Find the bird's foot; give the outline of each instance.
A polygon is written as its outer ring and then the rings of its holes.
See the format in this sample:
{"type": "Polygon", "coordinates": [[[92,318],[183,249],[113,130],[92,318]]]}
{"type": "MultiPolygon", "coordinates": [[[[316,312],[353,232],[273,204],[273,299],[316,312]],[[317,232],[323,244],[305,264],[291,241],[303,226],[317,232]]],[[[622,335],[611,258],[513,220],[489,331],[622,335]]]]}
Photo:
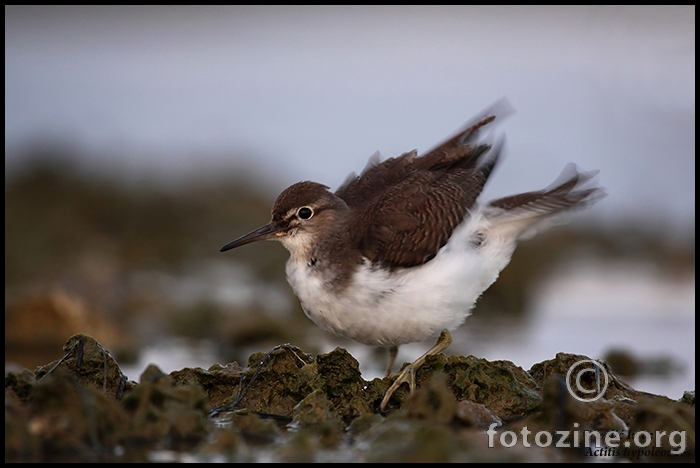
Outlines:
{"type": "MultiPolygon", "coordinates": [[[[440,335],[436,344],[423,355],[400,371],[391,386],[387,391],[380,405],[380,411],[384,411],[391,397],[400,386],[404,383],[409,383],[410,393],[413,393],[416,385],[415,380],[415,373],[423,364],[428,356],[435,355],[441,352],[448,347],[452,340],[451,336],[448,330],[443,330],[440,335]]],[[[392,364],[399,347],[395,346],[391,350],[392,359],[390,365],[392,364]]]]}
{"type": "Polygon", "coordinates": [[[404,383],[408,383],[411,394],[415,389],[415,368],[412,364],[408,364],[403,370],[396,374],[396,378],[391,386],[387,391],[380,405],[380,410],[383,412],[391,397],[400,386],[404,383]]]}

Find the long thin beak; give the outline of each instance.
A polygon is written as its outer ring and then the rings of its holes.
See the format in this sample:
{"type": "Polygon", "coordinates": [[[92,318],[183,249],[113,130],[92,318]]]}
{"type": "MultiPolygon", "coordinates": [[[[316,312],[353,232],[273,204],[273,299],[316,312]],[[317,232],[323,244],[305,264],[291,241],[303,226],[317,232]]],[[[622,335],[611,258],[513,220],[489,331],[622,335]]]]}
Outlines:
{"type": "Polygon", "coordinates": [[[247,244],[257,241],[270,239],[275,237],[275,234],[281,230],[281,228],[274,226],[272,222],[269,223],[254,230],[223,246],[219,251],[222,252],[247,244]]]}

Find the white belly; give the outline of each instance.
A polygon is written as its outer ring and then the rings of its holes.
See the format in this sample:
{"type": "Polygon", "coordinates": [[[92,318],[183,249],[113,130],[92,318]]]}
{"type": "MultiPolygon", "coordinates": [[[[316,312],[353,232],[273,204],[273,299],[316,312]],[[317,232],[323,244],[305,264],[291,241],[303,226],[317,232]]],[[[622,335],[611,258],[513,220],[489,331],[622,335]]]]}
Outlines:
{"type": "Polygon", "coordinates": [[[288,281],[299,298],[307,316],[324,330],[369,345],[396,345],[425,340],[438,335],[443,329],[454,330],[465,321],[478,298],[496,279],[499,273],[509,263],[515,244],[514,239],[502,239],[497,236],[487,236],[482,245],[473,245],[474,233],[484,227],[483,217],[477,216],[466,221],[456,229],[447,245],[442,248],[434,259],[418,267],[399,269],[391,273],[387,270],[375,268],[367,260],[354,274],[348,287],[336,294],[329,289],[316,268],[290,258],[286,268],[288,281]]]}

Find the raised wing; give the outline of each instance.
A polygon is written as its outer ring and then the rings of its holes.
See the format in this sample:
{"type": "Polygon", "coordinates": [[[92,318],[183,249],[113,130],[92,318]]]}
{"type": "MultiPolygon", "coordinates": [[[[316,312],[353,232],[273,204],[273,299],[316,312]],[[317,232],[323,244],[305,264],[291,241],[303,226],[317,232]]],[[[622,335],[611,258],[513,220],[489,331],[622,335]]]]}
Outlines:
{"type": "Polygon", "coordinates": [[[478,134],[478,129],[493,121],[496,116],[488,116],[476,122],[419,158],[415,150],[404,154],[398,157],[379,162],[377,153],[372,157],[360,175],[351,174],[341,186],[336,190],[335,195],[342,199],[352,208],[365,204],[377,197],[383,195],[387,189],[397,184],[411,174],[422,171],[447,173],[461,169],[474,169],[480,156],[491,147],[486,144],[473,144],[478,134]]]}

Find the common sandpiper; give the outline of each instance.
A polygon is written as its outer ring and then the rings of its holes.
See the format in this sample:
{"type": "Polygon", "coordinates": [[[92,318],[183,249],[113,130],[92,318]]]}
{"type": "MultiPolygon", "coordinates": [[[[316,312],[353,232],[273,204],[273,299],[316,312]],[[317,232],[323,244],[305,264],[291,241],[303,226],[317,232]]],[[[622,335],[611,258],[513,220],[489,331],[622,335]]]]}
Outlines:
{"type": "Polygon", "coordinates": [[[359,176],[353,174],[333,193],[324,185],[309,181],[299,182],[284,190],[275,201],[269,223],[223,246],[221,252],[260,240],[279,240],[291,254],[286,266],[287,279],[308,317],[324,330],[369,345],[387,346],[390,352],[387,377],[391,372],[400,345],[440,336],[434,346],[395,376],[380,405],[380,410],[384,410],[394,392],[404,383],[415,390],[415,372],[429,356],[443,352],[452,341],[450,333],[464,322],[480,296],[496,279],[509,262],[520,236],[537,228],[543,220],[571,208],[585,206],[601,198],[605,192],[589,182],[596,172],[580,172],[573,164],[567,167],[557,183],[546,189],[513,195],[482,203],[477,201],[500,156],[501,144],[483,142],[478,131],[496,119],[495,115],[486,115],[421,157],[415,150],[381,162],[376,155],[359,176]]]}

